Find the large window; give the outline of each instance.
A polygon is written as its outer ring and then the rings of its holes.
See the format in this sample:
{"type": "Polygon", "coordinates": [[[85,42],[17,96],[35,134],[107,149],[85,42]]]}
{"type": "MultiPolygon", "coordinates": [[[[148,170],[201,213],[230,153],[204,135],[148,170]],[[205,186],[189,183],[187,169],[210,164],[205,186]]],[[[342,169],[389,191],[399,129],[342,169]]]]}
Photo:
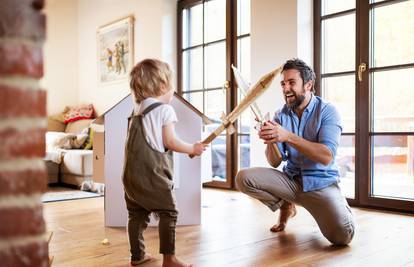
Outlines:
{"type": "Polygon", "coordinates": [[[414,98],[414,53],[412,47],[414,40],[414,0],[403,1],[399,0],[316,0],[314,9],[315,13],[315,70],[317,74],[318,93],[331,102],[335,104],[342,116],[344,128],[342,138],[337,157],[341,175],[341,187],[350,201],[356,204],[414,211],[414,106],[412,102],[414,98]]]}
{"type": "MultiPolygon", "coordinates": [[[[250,75],[250,0],[211,0],[207,1],[193,0],[182,0],[178,4],[178,91],[187,100],[214,121],[213,124],[204,126],[205,133],[211,133],[221,123],[223,116],[233,110],[241,96],[237,89],[231,70],[232,64],[238,67],[245,78],[249,79],[250,75]]],[[[228,188],[234,188],[234,177],[240,167],[250,167],[249,114],[243,114],[235,125],[235,134],[224,132],[211,143],[211,152],[213,181],[209,185],[228,188]]]]}

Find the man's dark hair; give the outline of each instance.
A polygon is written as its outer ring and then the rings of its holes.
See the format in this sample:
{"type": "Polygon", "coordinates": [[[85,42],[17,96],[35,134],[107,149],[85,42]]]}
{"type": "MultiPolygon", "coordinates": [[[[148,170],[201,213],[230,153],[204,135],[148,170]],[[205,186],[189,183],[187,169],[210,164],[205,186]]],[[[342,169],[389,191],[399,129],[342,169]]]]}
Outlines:
{"type": "Polygon", "coordinates": [[[314,72],[311,67],[308,66],[305,62],[300,59],[296,58],[294,58],[289,60],[284,64],[282,72],[286,70],[293,69],[298,70],[303,81],[303,85],[304,84],[311,80],[313,81],[312,92],[315,93],[314,85],[316,77],[314,72]]]}

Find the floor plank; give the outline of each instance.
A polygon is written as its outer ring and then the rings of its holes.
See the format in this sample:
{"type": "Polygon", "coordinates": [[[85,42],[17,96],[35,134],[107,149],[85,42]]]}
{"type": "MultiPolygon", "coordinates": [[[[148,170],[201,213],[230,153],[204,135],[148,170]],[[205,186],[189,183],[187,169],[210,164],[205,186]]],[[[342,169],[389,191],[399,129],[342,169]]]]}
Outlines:
{"type": "MultiPolygon", "coordinates": [[[[303,266],[414,266],[414,216],[410,215],[353,208],[357,226],[356,233],[353,242],[348,247],[333,247],[321,234],[316,223],[307,211],[299,207],[297,216],[291,220],[285,232],[276,234],[269,231],[270,226],[276,222],[277,213],[273,213],[257,201],[237,192],[212,189],[203,189],[202,214],[202,224],[198,226],[177,227],[177,255],[182,259],[201,267],[216,267],[225,266],[238,267],[303,266]]],[[[50,254],[54,256],[53,266],[77,266],[81,267],[98,266],[128,266],[129,248],[125,228],[114,228],[104,227],[104,198],[90,198],[86,199],[49,203],[45,203],[44,210],[48,231],[54,231],[50,246],[50,254]],[[100,242],[107,237],[110,245],[105,245],[100,242]]],[[[158,252],[158,228],[149,228],[145,233],[146,245],[149,253],[157,257],[155,261],[142,265],[144,267],[157,267],[162,265],[161,256],[158,252]]]]}

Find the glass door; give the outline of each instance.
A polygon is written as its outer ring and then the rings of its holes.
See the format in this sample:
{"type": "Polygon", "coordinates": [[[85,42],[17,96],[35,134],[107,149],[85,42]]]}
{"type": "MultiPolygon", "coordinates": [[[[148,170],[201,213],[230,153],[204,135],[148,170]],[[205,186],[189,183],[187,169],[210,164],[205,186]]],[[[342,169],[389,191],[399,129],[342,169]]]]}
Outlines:
{"type": "Polygon", "coordinates": [[[414,97],[413,83],[414,79],[414,53],[412,45],[414,41],[414,1],[379,1],[371,0],[368,7],[369,11],[369,30],[368,66],[366,76],[369,92],[369,150],[370,154],[369,161],[370,169],[368,186],[369,192],[368,197],[364,200],[367,204],[384,206],[396,208],[410,207],[409,210],[414,210],[414,142],[414,106],[412,101],[414,97]]]}
{"type": "Polygon", "coordinates": [[[314,4],[315,18],[315,70],[320,88],[317,92],[337,107],[342,117],[344,126],[341,143],[336,155],[341,176],[340,186],[350,202],[357,205],[410,211],[414,211],[414,106],[411,101],[414,97],[414,53],[412,47],[414,40],[414,0],[316,0],[314,4]]]}
{"type": "MultiPolygon", "coordinates": [[[[186,1],[179,1],[178,8],[178,91],[186,99],[211,119],[215,123],[203,126],[206,134],[213,132],[221,123],[224,116],[232,111],[238,102],[238,91],[235,84],[231,69],[232,64],[239,67],[246,79],[250,77],[250,0],[190,0],[186,1]]],[[[248,121],[244,114],[234,125],[234,133],[224,131],[211,142],[212,181],[204,185],[227,188],[234,188],[234,178],[239,167],[248,167],[250,163],[250,142],[248,125],[244,122],[248,121]]]]}
{"type": "Polygon", "coordinates": [[[341,115],[343,127],[343,131],[338,149],[336,158],[339,169],[340,177],[340,186],[345,196],[349,199],[355,199],[355,90],[355,57],[356,53],[355,40],[355,26],[356,16],[355,1],[339,1],[325,0],[320,3],[320,18],[319,22],[320,32],[320,60],[318,65],[315,69],[320,86],[316,86],[317,94],[321,95],[327,101],[333,103],[341,115]]]}

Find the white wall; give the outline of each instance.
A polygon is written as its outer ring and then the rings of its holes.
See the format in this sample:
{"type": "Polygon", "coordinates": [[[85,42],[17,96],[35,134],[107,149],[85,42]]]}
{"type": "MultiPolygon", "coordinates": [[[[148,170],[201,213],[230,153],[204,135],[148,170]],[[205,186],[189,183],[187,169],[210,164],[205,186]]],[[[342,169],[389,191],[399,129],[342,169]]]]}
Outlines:
{"type": "MultiPolygon", "coordinates": [[[[312,64],[312,12],[310,9],[312,6],[312,0],[251,0],[251,70],[252,82],[257,81],[261,76],[283,64],[287,60],[294,57],[300,57],[309,64],[312,64]]],[[[279,75],[273,82],[270,88],[259,98],[257,102],[263,113],[269,112],[272,118],[275,111],[281,108],[285,102],[281,92],[279,75]]],[[[268,166],[264,154],[265,147],[263,143],[257,136],[257,131],[251,128],[251,166],[268,166]]],[[[251,125],[254,125],[253,119],[251,125]]]]}
{"type": "Polygon", "coordinates": [[[123,82],[107,86],[102,86],[98,84],[97,64],[96,60],[97,52],[96,32],[99,27],[113,21],[131,14],[135,16],[134,41],[134,55],[135,63],[145,58],[150,57],[159,58],[164,60],[173,65],[175,71],[176,61],[170,52],[176,50],[176,1],[164,0],[154,0],[150,1],[144,0],[79,0],[78,13],[79,11],[79,36],[78,40],[79,52],[79,103],[90,102],[94,104],[97,111],[101,113],[112,106],[124,97],[130,92],[128,80],[123,82]]]}
{"type": "Polygon", "coordinates": [[[176,1],[166,0],[61,0],[48,0],[46,6],[48,21],[48,27],[52,28],[45,46],[45,59],[54,58],[57,50],[72,62],[69,66],[60,64],[56,60],[47,62],[48,70],[45,74],[44,81],[49,94],[49,102],[53,104],[53,108],[48,109],[49,114],[61,111],[65,105],[71,105],[83,103],[93,103],[99,115],[115,104],[129,93],[129,82],[125,81],[107,86],[98,85],[97,46],[96,35],[97,29],[101,26],[129,15],[133,15],[135,19],[134,32],[134,63],[149,57],[159,58],[171,64],[174,71],[176,71],[176,1]],[[53,82],[65,85],[65,90],[59,89],[53,82]],[[62,77],[68,71],[74,74],[62,77]],[[66,37],[63,45],[62,35],[66,37]]]}
{"type": "Polygon", "coordinates": [[[77,1],[69,0],[47,0],[45,10],[47,17],[47,37],[44,46],[44,76],[41,82],[42,86],[47,92],[47,108],[48,114],[54,114],[62,111],[65,106],[70,105],[78,104],[78,42],[77,44],[78,32],[77,1]]]}

